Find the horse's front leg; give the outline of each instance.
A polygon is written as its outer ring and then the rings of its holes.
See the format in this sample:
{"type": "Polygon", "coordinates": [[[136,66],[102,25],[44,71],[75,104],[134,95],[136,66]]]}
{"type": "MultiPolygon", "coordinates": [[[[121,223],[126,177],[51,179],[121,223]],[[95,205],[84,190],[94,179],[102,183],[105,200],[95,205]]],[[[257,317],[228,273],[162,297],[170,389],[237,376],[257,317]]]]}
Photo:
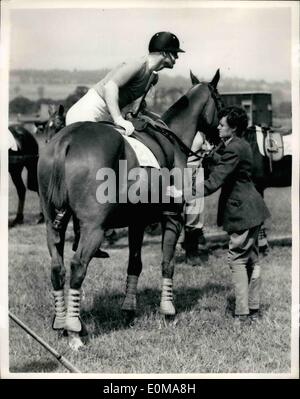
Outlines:
{"type": "Polygon", "coordinates": [[[183,226],[183,220],[182,213],[171,213],[165,212],[163,215],[163,221],[162,226],[163,230],[162,253],[163,251],[162,268],[162,286],[160,307],[160,311],[162,315],[169,316],[174,316],[176,312],[174,304],[173,295],[173,290],[174,260],[174,256],[178,239],[183,226]]]}
{"type": "Polygon", "coordinates": [[[142,270],[141,249],[144,235],[145,226],[136,224],[129,226],[128,230],[129,248],[129,259],[127,272],[127,276],[125,298],[122,306],[122,310],[126,312],[128,317],[131,318],[133,317],[136,310],[136,296],[138,279],[140,274],[142,270]]]}

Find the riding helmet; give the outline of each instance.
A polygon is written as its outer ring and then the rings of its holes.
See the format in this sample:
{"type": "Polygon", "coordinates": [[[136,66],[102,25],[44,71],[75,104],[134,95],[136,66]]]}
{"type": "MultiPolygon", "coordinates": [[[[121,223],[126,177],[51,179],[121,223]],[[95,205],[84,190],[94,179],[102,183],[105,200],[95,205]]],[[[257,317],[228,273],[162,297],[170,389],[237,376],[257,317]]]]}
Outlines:
{"type": "Polygon", "coordinates": [[[149,51],[150,53],[155,52],[159,52],[163,51],[170,52],[185,52],[184,50],[180,49],[180,44],[178,38],[173,34],[169,32],[157,32],[151,39],[149,43],[149,51]]]}

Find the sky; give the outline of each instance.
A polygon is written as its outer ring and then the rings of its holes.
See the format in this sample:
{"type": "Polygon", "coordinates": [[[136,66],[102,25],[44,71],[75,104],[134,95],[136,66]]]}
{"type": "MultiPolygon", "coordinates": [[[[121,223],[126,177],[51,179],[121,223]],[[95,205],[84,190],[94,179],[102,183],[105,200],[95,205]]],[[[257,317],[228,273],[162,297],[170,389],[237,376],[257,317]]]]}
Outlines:
{"type": "MultiPolygon", "coordinates": [[[[173,71],[167,71],[171,75],[178,74],[188,77],[190,69],[198,76],[210,78],[216,69],[220,68],[223,76],[250,79],[263,79],[269,82],[291,80],[291,9],[287,6],[283,7],[284,2],[279,2],[281,7],[256,5],[233,7],[231,2],[219,2],[219,7],[213,7],[211,3],[200,1],[185,2],[186,7],[182,7],[182,3],[168,1],[169,7],[165,8],[157,6],[152,8],[125,7],[125,1],[123,8],[111,8],[100,1],[96,2],[96,8],[75,8],[75,5],[88,4],[80,1],[74,2],[72,8],[54,8],[57,2],[53,1],[50,8],[10,9],[10,69],[94,69],[111,68],[120,62],[146,55],[149,40],[153,34],[159,31],[171,31],[178,36],[181,46],[186,52],[180,55],[173,71]]],[[[163,1],[155,4],[167,4],[163,1]]],[[[27,4],[24,0],[23,7],[27,4]]]]}

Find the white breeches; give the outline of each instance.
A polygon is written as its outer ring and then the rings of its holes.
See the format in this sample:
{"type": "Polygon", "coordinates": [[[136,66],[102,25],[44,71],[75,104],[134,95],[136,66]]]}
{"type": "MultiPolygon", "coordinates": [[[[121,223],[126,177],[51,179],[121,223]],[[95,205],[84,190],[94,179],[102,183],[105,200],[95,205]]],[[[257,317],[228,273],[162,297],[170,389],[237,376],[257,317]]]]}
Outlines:
{"type": "Polygon", "coordinates": [[[101,121],[112,121],[111,117],[105,102],[98,94],[95,89],[91,88],[91,89],[69,109],[66,115],[66,125],[70,125],[72,123],[86,121],[92,121],[96,122],[101,121]]]}

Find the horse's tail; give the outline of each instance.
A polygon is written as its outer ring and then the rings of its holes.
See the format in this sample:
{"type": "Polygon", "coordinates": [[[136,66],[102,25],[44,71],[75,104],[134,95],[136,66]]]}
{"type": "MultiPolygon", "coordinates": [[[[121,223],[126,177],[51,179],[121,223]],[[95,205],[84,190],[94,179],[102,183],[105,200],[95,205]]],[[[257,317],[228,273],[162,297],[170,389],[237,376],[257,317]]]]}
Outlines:
{"type": "Polygon", "coordinates": [[[47,200],[49,205],[52,207],[54,206],[57,210],[64,208],[67,204],[67,197],[68,199],[65,177],[65,161],[68,151],[70,143],[71,138],[70,134],[62,137],[55,145],[54,151],[54,155],[52,167],[48,188],[47,200]]]}

